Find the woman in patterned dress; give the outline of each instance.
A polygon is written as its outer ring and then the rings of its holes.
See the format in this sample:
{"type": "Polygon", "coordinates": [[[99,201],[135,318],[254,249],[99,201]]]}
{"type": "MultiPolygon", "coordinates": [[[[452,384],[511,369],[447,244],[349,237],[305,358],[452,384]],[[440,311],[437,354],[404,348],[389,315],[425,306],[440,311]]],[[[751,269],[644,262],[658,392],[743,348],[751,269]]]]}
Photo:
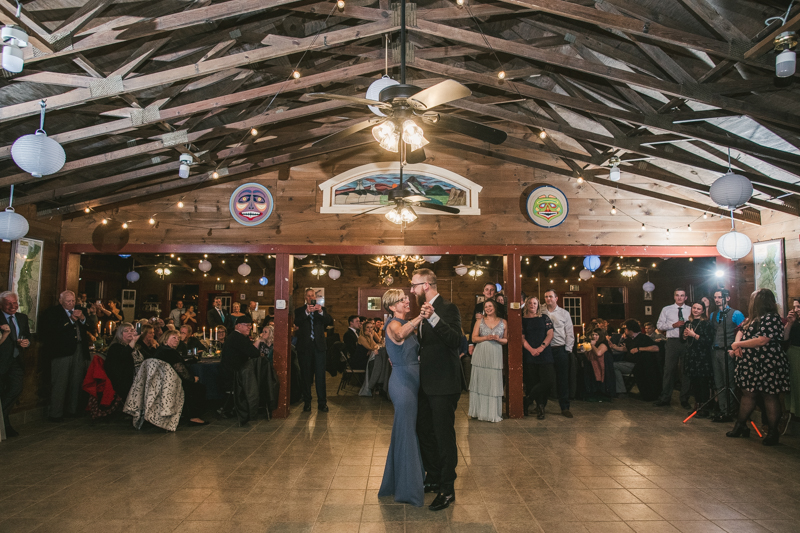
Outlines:
{"type": "Polygon", "coordinates": [[[687,345],[687,352],[684,369],[686,376],[690,379],[692,392],[696,402],[695,408],[689,411],[690,415],[697,410],[696,418],[706,418],[710,415],[707,409],[699,410],[709,399],[713,375],[713,371],[711,355],[711,350],[714,340],[714,334],[713,327],[707,317],[705,304],[702,300],[693,304],[691,308],[691,318],[685,323],[684,335],[687,345]]]}
{"type": "Polygon", "coordinates": [[[790,392],[789,369],[788,360],[781,346],[783,335],[783,324],[778,314],[775,296],[769,289],[761,289],[751,294],[747,319],[742,323],[741,330],[737,333],[736,340],[731,346],[733,355],[739,359],[735,374],[736,382],[743,394],[741,400],[738,419],[732,431],[727,433],[728,437],[749,437],[748,419],[756,406],[758,395],[763,399],[769,427],[768,433],[761,443],[768,446],[777,445],[779,440],[778,424],[781,416],[780,392],[790,392]]]}

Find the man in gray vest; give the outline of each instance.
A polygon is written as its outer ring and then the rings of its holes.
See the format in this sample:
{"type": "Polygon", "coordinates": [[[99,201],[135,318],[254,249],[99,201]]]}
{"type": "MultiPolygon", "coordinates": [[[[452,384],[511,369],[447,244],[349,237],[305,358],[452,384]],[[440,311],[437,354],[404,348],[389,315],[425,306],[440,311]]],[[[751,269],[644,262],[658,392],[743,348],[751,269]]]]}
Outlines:
{"type": "Polygon", "coordinates": [[[729,392],[725,387],[734,388],[734,373],[736,361],[726,355],[726,349],[735,339],[737,327],[744,321],[745,317],[740,311],[732,309],[729,305],[730,295],[728,289],[719,289],[714,292],[714,299],[718,310],[711,314],[710,321],[715,330],[715,337],[713,347],[712,360],[715,388],[719,394],[718,399],[720,413],[712,418],[712,422],[729,422],[733,420],[729,412],[730,401],[729,392]]]}

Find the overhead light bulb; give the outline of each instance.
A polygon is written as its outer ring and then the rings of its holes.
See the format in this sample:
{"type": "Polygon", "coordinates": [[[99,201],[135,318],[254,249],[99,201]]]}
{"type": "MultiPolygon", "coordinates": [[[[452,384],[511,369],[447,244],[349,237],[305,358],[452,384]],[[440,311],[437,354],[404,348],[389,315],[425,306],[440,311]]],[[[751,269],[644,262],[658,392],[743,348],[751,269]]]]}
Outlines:
{"type": "Polygon", "coordinates": [[[313,268],[311,272],[313,276],[318,274],[318,270],[315,266],[315,268],[313,268]]]}
{"type": "Polygon", "coordinates": [[[125,221],[122,225],[123,230],[124,229],[127,229],[128,227],[127,221],[126,223],[125,221]]]}
{"type": "Polygon", "coordinates": [[[163,272],[164,272],[165,275],[169,275],[171,274],[171,270],[169,268],[165,268],[163,272]]]}
{"type": "Polygon", "coordinates": [[[505,71],[501,70],[502,71],[499,71],[497,75],[498,79],[503,80],[506,78],[506,74],[505,71]]]}
{"type": "Polygon", "coordinates": [[[398,212],[398,207],[395,207],[386,213],[385,217],[391,222],[397,224],[401,224],[403,220],[401,215],[399,211],[398,212]]]}
{"type": "Polygon", "coordinates": [[[612,205],[611,213],[612,215],[616,215],[617,213],[616,207],[612,205]]]}
{"type": "Polygon", "coordinates": [[[464,6],[465,4],[465,0],[456,0],[456,5],[460,8],[464,6]]]}
{"type": "Polygon", "coordinates": [[[584,178],[581,176],[580,175],[577,179],[577,183],[579,184],[583,184],[584,182],[584,178]]]}
{"type": "Polygon", "coordinates": [[[178,209],[179,208],[183,208],[184,207],[184,203],[181,201],[180,200],[177,204],[178,209]]]}
{"type": "Polygon", "coordinates": [[[609,179],[612,181],[619,181],[620,179],[621,173],[619,168],[615,166],[610,169],[609,179]]]}
{"type": "Polygon", "coordinates": [[[343,0],[338,0],[337,3],[337,7],[339,11],[343,11],[345,7],[345,1],[343,0]]]}
{"type": "Polygon", "coordinates": [[[150,218],[148,222],[149,222],[150,225],[154,225],[156,221],[155,220],[154,218],[150,218]]]}
{"type": "Polygon", "coordinates": [[[646,225],[643,223],[642,222],[641,229],[642,231],[646,231],[646,225]]]}
{"type": "Polygon", "coordinates": [[[474,269],[470,269],[468,272],[469,275],[473,277],[476,275],[476,270],[474,269]]]}
{"type": "Polygon", "coordinates": [[[292,73],[292,77],[295,79],[299,79],[301,77],[301,73],[297,70],[295,69],[292,73]]]}
{"type": "Polygon", "coordinates": [[[688,224],[687,227],[688,231],[692,231],[692,229],[691,224],[688,224]]]}
{"type": "Polygon", "coordinates": [[[704,212],[703,215],[703,219],[707,219],[708,218],[708,214],[704,212]]]}
{"type": "Polygon", "coordinates": [[[542,140],[546,139],[548,135],[546,131],[542,130],[541,130],[538,135],[542,140]]]}
{"type": "Polygon", "coordinates": [[[164,274],[164,270],[161,268],[157,268],[156,271],[156,273],[160,276],[164,274]]]}
{"type": "Polygon", "coordinates": [[[413,209],[409,206],[405,206],[400,210],[400,215],[402,222],[409,223],[415,221],[417,218],[417,216],[413,209]]]}
{"type": "Polygon", "coordinates": [[[481,276],[483,273],[481,269],[477,269],[476,272],[476,276],[481,276]]]}
{"type": "Polygon", "coordinates": [[[318,272],[320,276],[321,275],[325,275],[326,274],[326,270],[324,268],[320,268],[318,272]]]}
{"type": "Polygon", "coordinates": [[[2,68],[13,73],[18,73],[22,72],[24,65],[23,52],[21,49],[28,46],[28,35],[21,27],[14,25],[7,25],[2,28],[2,68]]]}
{"type": "Polygon", "coordinates": [[[381,147],[390,152],[398,152],[400,136],[393,121],[388,120],[372,128],[372,132],[373,136],[379,143],[381,147]]]}
{"type": "Polygon", "coordinates": [[[179,159],[180,163],[179,170],[179,178],[185,179],[189,177],[190,170],[190,166],[193,162],[193,158],[191,154],[185,153],[180,155],[179,159]]]}
{"type": "Polygon", "coordinates": [[[104,218],[101,221],[102,224],[105,225],[108,223],[108,220],[104,218]]]}
{"type": "Polygon", "coordinates": [[[215,170],[212,174],[212,179],[218,179],[219,177],[219,173],[216,171],[215,170]]]}
{"type": "Polygon", "coordinates": [[[795,49],[797,45],[797,34],[793,31],[786,31],[777,36],[774,41],[774,50],[780,52],[776,57],[776,73],[777,77],[784,78],[793,76],[796,71],[796,56],[795,49]]]}
{"type": "Polygon", "coordinates": [[[407,119],[403,124],[403,136],[402,134],[403,141],[410,145],[411,151],[415,151],[430,143],[425,139],[423,129],[411,119],[407,119]]]}

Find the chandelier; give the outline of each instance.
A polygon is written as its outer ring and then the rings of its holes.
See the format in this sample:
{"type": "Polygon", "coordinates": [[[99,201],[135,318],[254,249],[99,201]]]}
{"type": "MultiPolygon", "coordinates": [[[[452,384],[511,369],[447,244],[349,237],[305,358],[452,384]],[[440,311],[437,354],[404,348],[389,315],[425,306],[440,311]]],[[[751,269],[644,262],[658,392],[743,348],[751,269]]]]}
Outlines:
{"type": "Polygon", "coordinates": [[[632,268],[626,268],[620,273],[629,280],[638,275],[638,271],[632,268]]]}
{"type": "Polygon", "coordinates": [[[419,255],[410,256],[404,255],[395,256],[391,255],[377,257],[368,261],[369,264],[379,268],[379,277],[382,283],[386,285],[391,285],[395,279],[404,276],[409,280],[414,269],[415,269],[427,261],[419,255]]]}

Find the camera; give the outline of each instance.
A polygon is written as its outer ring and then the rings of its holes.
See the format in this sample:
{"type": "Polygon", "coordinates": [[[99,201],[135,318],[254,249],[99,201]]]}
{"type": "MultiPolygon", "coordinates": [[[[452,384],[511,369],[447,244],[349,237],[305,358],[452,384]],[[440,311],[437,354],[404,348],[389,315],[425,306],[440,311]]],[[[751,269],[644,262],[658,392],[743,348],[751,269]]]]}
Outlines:
{"type": "Polygon", "coordinates": [[[313,299],[311,300],[309,305],[314,306],[317,304],[317,300],[315,299],[313,299]]]}
{"type": "Polygon", "coordinates": [[[135,326],[135,330],[137,335],[141,334],[141,323],[139,322],[137,322],[135,326]]]}

